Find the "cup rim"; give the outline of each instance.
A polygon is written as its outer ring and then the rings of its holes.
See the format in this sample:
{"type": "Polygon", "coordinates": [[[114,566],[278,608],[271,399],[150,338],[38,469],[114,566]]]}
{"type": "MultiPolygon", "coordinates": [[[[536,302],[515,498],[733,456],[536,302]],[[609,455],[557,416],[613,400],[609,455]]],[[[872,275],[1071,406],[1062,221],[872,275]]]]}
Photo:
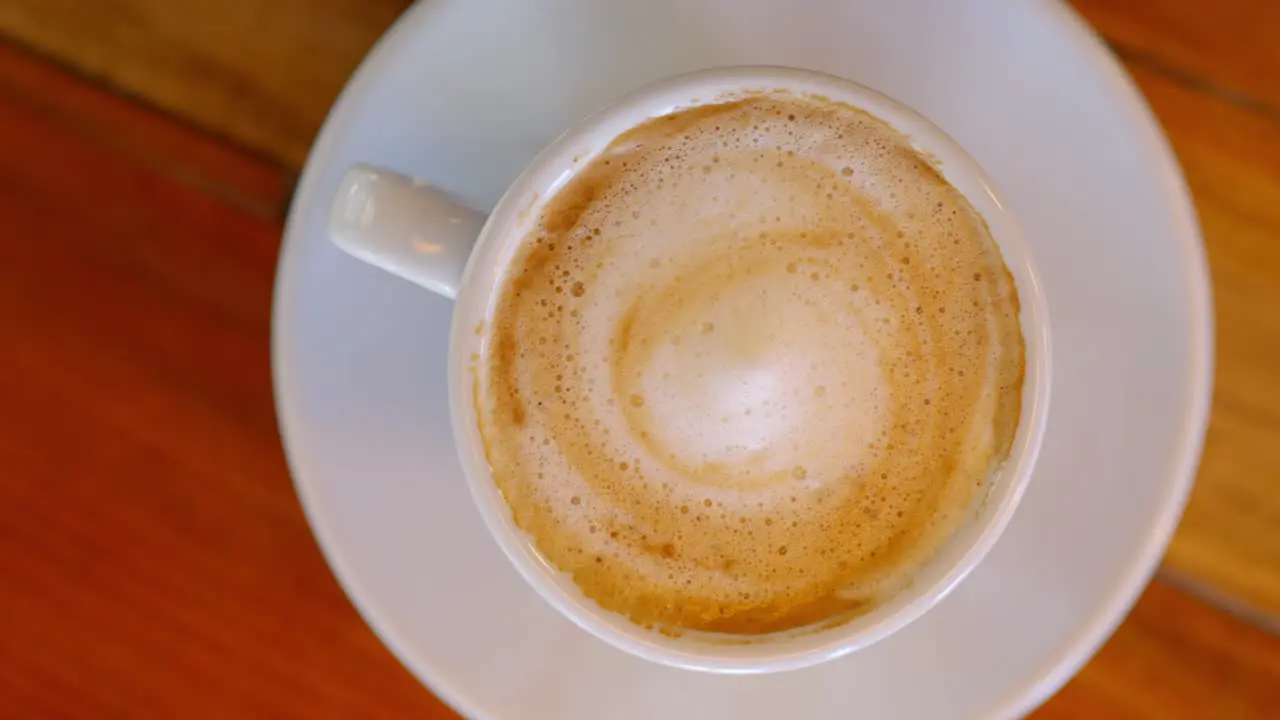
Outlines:
{"type": "Polygon", "coordinates": [[[572,622],[612,646],[648,660],[685,669],[738,674],[773,672],[812,666],[874,644],[918,619],[950,593],[985,557],[1009,523],[1025,491],[1040,450],[1047,419],[1051,373],[1051,349],[1047,301],[1037,268],[1014,216],[1002,202],[985,172],[951,136],[915,110],[877,91],[850,80],[820,72],[777,66],[744,65],[713,68],[675,75],[637,89],[569,129],[539,153],[503,195],[481,231],[465,269],[455,302],[448,350],[449,412],[459,456],[471,496],[491,536],[524,579],[541,597],[572,622]],[[1009,455],[993,477],[1009,477],[997,491],[993,480],[976,536],[938,578],[920,589],[909,587],[864,617],[796,638],[792,647],[768,641],[738,645],[709,645],[715,652],[688,650],[689,643],[669,638],[599,606],[575,589],[565,575],[538,552],[532,541],[511,519],[511,511],[492,479],[481,440],[472,392],[475,370],[468,359],[478,339],[477,320],[487,318],[511,256],[524,233],[513,230],[516,223],[527,223],[545,198],[553,196],[574,172],[625,130],[649,118],[743,94],[778,90],[820,95],[857,107],[891,126],[932,159],[942,176],[966,197],[984,219],[1018,290],[1025,357],[1021,415],[1009,455]],[[902,606],[875,619],[880,609],[910,595],[902,606]]]}

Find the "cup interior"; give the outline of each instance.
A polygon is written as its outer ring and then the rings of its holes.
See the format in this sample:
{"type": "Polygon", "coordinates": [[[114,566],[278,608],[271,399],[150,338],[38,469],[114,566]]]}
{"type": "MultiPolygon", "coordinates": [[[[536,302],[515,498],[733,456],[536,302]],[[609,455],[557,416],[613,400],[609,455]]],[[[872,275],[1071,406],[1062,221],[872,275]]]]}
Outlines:
{"type": "Polygon", "coordinates": [[[545,149],[513,184],[486,222],[467,267],[454,311],[449,357],[450,411],[462,465],[477,506],[492,535],[520,573],[544,599],[579,626],[620,649],[657,662],[690,669],[734,673],[770,672],[808,666],[866,647],[912,622],[945,596],[986,555],[1011,518],[1030,477],[1042,439],[1049,400],[1050,346],[1047,307],[1035,266],[1015,220],[999,200],[986,175],[956,142],[918,113],[880,93],[846,80],[809,71],[772,67],[732,67],[685,74],[642,89],[570,130],[545,149]],[[537,552],[531,539],[513,522],[510,511],[492,479],[478,430],[470,358],[484,356],[483,339],[474,329],[488,319],[499,288],[521,242],[536,221],[540,205],[617,136],[645,120],[685,108],[733,98],[749,92],[780,90],[821,96],[865,110],[907,136],[951,185],[961,192],[985,220],[1013,278],[1020,300],[1020,320],[1026,355],[1021,414],[1009,456],[990,481],[973,514],[905,589],[873,610],[843,624],[822,630],[799,629],[738,643],[694,632],[676,638],[640,627],[624,617],[601,608],[537,552]]]}

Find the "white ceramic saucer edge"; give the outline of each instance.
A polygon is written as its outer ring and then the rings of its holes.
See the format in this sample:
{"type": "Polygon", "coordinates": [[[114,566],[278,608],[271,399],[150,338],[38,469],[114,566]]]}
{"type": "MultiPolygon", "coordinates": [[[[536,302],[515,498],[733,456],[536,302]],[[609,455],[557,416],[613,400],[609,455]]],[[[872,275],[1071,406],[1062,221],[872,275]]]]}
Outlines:
{"type": "MultiPolygon", "coordinates": [[[[1165,495],[1143,548],[1135,554],[1122,584],[1113,589],[1110,602],[1076,632],[1074,645],[1041,673],[1042,681],[1033,687],[1023,688],[991,710],[998,715],[1020,714],[1036,706],[1074,674],[1117,625],[1146,584],[1176,524],[1193,480],[1206,425],[1212,367],[1211,316],[1203,251],[1188,192],[1165,138],[1154,129],[1151,113],[1134,90],[1131,82],[1093,35],[1068,8],[1060,8],[1065,20],[1093,51],[1095,61],[1106,68],[1113,82],[1125,88],[1130,99],[1126,111],[1149,129],[1143,140],[1152,146],[1151,155],[1162,159],[1161,174],[1179,217],[1182,264],[1191,293],[1193,327],[1190,335],[1193,381],[1187,388],[1187,408],[1178,445],[1180,455],[1171,462],[1178,476],[1165,495]]],[[[452,689],[446,669],[415,652],[399,640],[395,627],[350,569],[326,520],[307,488],[306,452],[282,432],[286,453],[301,501],[321,548],[354,605],[386,645],[420,679],[447,702],[468,715],[480,715],[479,709],[452,689]]],[[[297,421],[289,399],[294,394],[287,369],[291,362],[279,328],[286,327],[293,312],[289,257],[299,252],[300,241],[290,241],[287,231],[278,272],[273,324],[273,367],[277,406],[282,429],[297,421]]],[[[348,85],[312,150],[313,159],[329,153],[335,131],[360,104],[361,77],[377,72],[383,61],[380,51],[415,23],[415,10],[409,10],[384,37],[348,85]]],[[[290,214],[290,228],[326,199],[313,197],[312,186],[315,181],[314,162],[309,164],[296,195],[298,199],[290,214]]]]}
{"type": "Polygon", "coordinates": [[[403,642],[386,612],[382,611],[372,599],[376,595],[365,590],[344,556],[326,517],[308,490],[304,453],[290,440],[285,428],[295,421],[295,411],[287,399],[297,395],[291,388],[292,378],[286,370],[290,365],[288,349],[281,328],[287,326],[292,315],[291,299],[297,295],[290,290],[292,281],[290,255],[299,252],[300,242],[290,242],[291,229],[301,224],[298,219],[312,212],[326,212],[328,199],[317,198],[312,188],[317,181],[316,158],[329,154],[336,134],[334,128],[342,126],[348,116],[360,107],[359,97],[367,87],[362,78],[376,73],[384,61],[385,51],[412,22],[416,6],[411,6],[380,37],[345,84],[309,150],[305,166],[292,196],[277,264],[273,298],[271,333],[271,353],[273,396],[277,414],[280,438],[288,468],[303,511],[318,546],[335,579],[364,622],[401,665],[432,693],[465,717],[482,717],[482,713],[464,695],[454,692],[453,684],[437,680],[448,675],[448,671],[413,651],[403,642]],[[312,211],[313,197],[322,207],[312,211]]]}
{"type": "Polygon", "coordinates": [[[1193,382],[1186,388],[1188,405],[1179,442],[1180,456],[1173,461],[1177,476],[1173,490],[1168,494],[1143,547],[1134,558],[1122,586],[1114,592],[1111,602],[1091,618],[1086,629],[1078,630],[1076,643],[1056,664],[1044,670],[1041,682],[1004,706],[1001,717],[1023,716],[1038,707],[1070,680],[1091,659],[1125,619],[1153,577],[1180,520],[1197,475],[1209,419],[1214,371],[1214,325],[1208,264],[1192,195],[1170,144],[1155,115],[1136,84],[1102,40],[1074,9],[1062,2],[1055,4],[1066,25],[1093,51],[1094,62],[1110,76],[1112,83],[1125,89],[1129,102],[1126,110],[1148,129],[1143,138],[1163,166],[1159,172],[1177,206],[1174,211],[1183,230],[1179,235],[1193,311],[1193,325],[1188,352],[1191,357],[1193,382]]]}

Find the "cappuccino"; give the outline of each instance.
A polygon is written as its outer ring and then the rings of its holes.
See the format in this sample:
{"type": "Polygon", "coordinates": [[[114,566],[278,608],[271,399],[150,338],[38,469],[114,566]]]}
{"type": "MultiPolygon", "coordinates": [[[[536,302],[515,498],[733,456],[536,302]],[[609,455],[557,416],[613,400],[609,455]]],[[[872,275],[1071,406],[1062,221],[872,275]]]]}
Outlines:
{"type": "Polygon", "coordinates": [[[982,217],[899,132],[862,110],[824,99],[775,91],[684,109],[631,128],[581,167],[545,203],[509,265],[485,325],[473,393],[491,473],[515,520],[551,564],[570,575],[586,596],[648,628],[752,635],[841,622],[868,611],[901,590],[972,515],[991,476],[1008,454],[1019,420],[1025,356],[1015,287],[982,217]]]}

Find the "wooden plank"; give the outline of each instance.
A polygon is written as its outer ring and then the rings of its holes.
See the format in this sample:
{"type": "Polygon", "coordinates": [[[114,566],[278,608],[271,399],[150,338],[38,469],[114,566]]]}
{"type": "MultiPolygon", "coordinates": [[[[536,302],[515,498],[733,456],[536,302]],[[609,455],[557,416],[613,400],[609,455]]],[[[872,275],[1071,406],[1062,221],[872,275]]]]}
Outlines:
{"type": "Polygon", "coordinates": [[[1209,96],[1147,69],[1134,67],[1136,79],[1162,121],[1181,160],[1198,207],[1213,277],[1217,320],[1217,354],[1215,394],[1207,445],[1195,491],[1166,558],[1167,565],[1181,576],[1208,585],[1213,592],[1280,617],[1280,462],[1280,364],[1280,313],[1280,200],[1280,120],[1209,96]]]}
{"type": "Polygon", "coordinates": [[[201,126],[293,167],[300,167],[314,135],[341,87],[375,40],[412,0],[272,0],[268,2],[209,0],[6,0],[0,3],[0,34],[201,126]]]}
{"type": "Polygon", "coordinates": [[[1275,111],[1280,107],[1280,4],[1271,0],[1219,0],[1209,3],[1198,0],[1070,0],[1072,4],[1125,58],[1141,64],[1165,68],[1186,78],[1219,95],[1250,104],[1262,104],[1275,111]]]}
{"type": "Polygon", "coordinates": [[[245,212],[263,218],[280,218],[292,184],[292,175],[265,166],[262,161],[227,151],[224,143],[208,136],[197,134],[132,103],[122,102],[117,95],[93,88],[44,62],[0,43],[0,90],[6,100],[38,109],[44,117],[63,126],[65,131],[89,137],[96,143],[146,165],[161,174],[231,204],[245,212]]]}
{"type": "MultiPolygon", "coordinates": [[[[271,2],[208,0],[8,0],[0,5],[0,33],[200,125],[290,165],[299,166],[334,97],[371,44],[412,0],[278,0],[271,2]]],[[[1073,5],[1121,52],[1139,62],[1167,67],[1227,94],[1237,93],[1247,100],[1280,108],[1280,44],[1274,37],[1280,25],[1280,3],[1225,0],[1208,9],[1203,3],[1187,0],[1072,0],[1073,5]]]]}
{"type": "Polygon", "coordinates": [[[1032,716],[1038,720],[1056,720],[1106,718],[1142,720],[1149,718],[1230,718],[1237,720],[1274,718],[1280,705],[1280,638],[1219,610],[1162,581],[1152,583],[1119,631],[1073,681],[1032,716]]]}
{"type": "Polygon", "coordinates": [[[352,610],[318,553],[289,481],[275,429],[268,359],[269,311],[280,224],[206,192],[209,187],[233,188],[254,207],[279,207],[284,179],[277,170],[54,74],[7,50],[0,52],[0,227],[5,229],[0,248],[0,404],[8,421],[0,441],[0,718],[451,717],[388,653],[352,610]],[[139,155],[133,139],[155,137],[157,143],[139,155]]]}

